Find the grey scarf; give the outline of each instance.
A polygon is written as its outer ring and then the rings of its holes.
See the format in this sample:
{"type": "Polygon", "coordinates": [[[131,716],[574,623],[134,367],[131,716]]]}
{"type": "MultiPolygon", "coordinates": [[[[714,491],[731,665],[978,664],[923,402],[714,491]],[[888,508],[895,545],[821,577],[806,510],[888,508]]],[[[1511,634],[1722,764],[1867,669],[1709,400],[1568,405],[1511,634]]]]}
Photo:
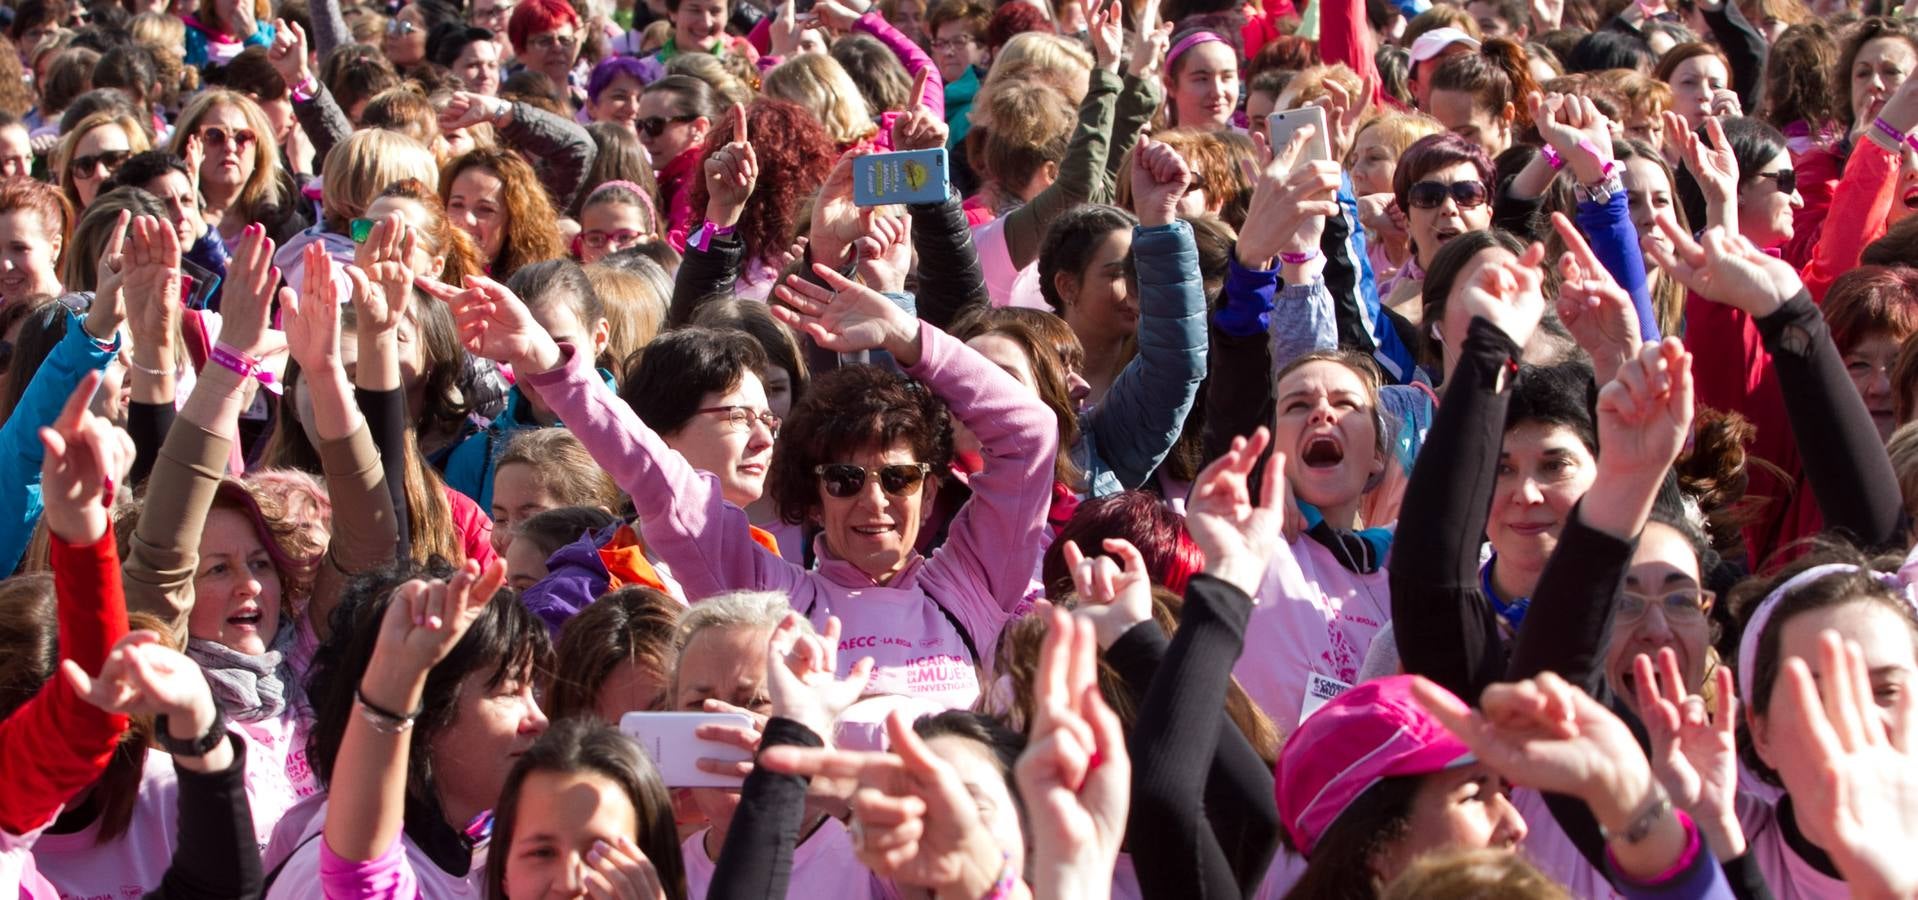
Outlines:
{"type": "Polygon", "coordinates": [[[194,638],[188,640],[187,653],[202,669],[217,702],[231,721],[250,722],[276,717],[286,709],[288,685],[292,682],[285,670],[284,651],[291,642],[294,627],[281,627],[269,651],[258,655],[245,654],[217,642],[194,638]]]}

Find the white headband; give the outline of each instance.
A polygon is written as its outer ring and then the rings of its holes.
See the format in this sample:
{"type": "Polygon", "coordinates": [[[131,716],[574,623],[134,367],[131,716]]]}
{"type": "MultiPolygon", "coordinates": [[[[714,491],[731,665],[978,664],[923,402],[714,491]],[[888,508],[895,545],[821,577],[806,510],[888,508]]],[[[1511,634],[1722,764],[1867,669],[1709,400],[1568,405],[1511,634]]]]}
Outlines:
{"type": "MultiPolygon", "coordinates": [[[[1781,600],[1787,595],[1821,578],[1835,574],[1861,571],[1860,567],[1844,562],[1811,567],[1788,579],[1770,592],[1760,603],[1742,633],[1738,649],[1737,670],[1740,698],[1749,705],[1754,695],[1755,663],[1759,644],[1781,600]]],[[[1864,569],[1864,573],[1901,596],[1910,607],[1918,611],[1918,548],[1914,548],[1896,573],[1887,573],[1864,569]]]]}

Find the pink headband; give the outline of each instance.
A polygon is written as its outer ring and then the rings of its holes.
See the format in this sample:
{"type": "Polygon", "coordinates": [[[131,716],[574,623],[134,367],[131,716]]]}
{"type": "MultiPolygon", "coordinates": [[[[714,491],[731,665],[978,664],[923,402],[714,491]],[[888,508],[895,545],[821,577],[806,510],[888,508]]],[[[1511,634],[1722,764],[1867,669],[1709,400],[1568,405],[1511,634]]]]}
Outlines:
{"type": "Polygon", "coordinates": [[[1214,32],[1208,31],[1199,31],[1185,37],[1172,46],[1167,55],[1166,62],[1166,67],[1169,72],[1177,58],[1185,52],[1198,45],[1213,42],[1228,43],[1223,37],[1214,32]]]}
{"type": "MultiPolygon", "coordinates": [[[[1759,643],[1781,600],[1789,594],[1821,578],[1831,575],[1862,571],[1856,566],[1842,562],[1811,567],[1787,580],[1772,591],[1762,600],[1741,635],[1738,651],[1738,676],[1740,697],[1749,704],[1754,695],[1755,664],[1759,643]]],[[[1907,604],[1918,609],[1918,549],[1914,549],[1895,574],[1863,570],[1865,574],[1902,596],[1907,604]]]]}
{"type": "Polygon", "coordinates": [[[620,189],[625,190],[638,196],[644,206],[656,229],[660,226],[658,214],[652,198],[647,190],[639,184],[626,180],[614,180],[605,182],[594,188],[588,196],[588,205],[593,197],[608,189],[620,189]]]}

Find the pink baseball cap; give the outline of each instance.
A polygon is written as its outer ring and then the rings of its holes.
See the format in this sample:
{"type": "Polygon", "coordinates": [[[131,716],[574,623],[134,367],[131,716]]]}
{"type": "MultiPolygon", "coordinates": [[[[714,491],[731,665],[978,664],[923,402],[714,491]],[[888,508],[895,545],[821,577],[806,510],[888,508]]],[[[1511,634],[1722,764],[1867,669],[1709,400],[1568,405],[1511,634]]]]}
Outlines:
{"type": "Polygon", "coordinates": [[[1413,676],[1399,675],[1360,683],[1325,704],[1302,722],[1286,741],[1276,771],[1276,798],[1283,822],[1300,854],[1309,856],[1320,837],[1354,800],[1385,778],[1431,774],[1476,762],[1469,748],[1427,712],[1412,695],[1413,676]]]}
{"type": "Polygon", "coordinates": [[[1473,49],[1480,48],[1480,41],[1476,39],[1457,27],[1447,26],[1430,30],[1420,35],[1412,44],[1409,55],[1413,64],[1436,58],[1448,47],[1455,43],[1461,43],[1473,49]]]}

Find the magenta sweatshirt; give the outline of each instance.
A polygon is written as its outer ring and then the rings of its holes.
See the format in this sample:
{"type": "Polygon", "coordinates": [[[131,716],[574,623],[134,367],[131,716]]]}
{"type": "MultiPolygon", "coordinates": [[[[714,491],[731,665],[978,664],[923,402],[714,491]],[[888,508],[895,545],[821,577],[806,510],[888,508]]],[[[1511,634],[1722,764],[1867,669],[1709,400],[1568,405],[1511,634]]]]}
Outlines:
{"type": "Polygon", "coordinates": [[[747,514],[723,500],[716,477],[696,470],[637,417],[596,375],[589,361],[562,344],[564,363],[550,372],[523,376],[520,383],[538,395],[634,500],[648,550],[669,567],[692,601],[737,589],[785,592],[792,606],[822,630],[829,614],[841,618],[840,669],[842,676],[859,657],[872,656],[876,665],[869,692],[911,694],[954,708],[968,707],[980,694],[979,666],[988,665],[999,634],[1022,600],[1038,559],[1049,506],[1058,438],[1055,418],[1032,391],[943,331],[921,323],[922,356],[906,373],[924,382],[980,440],[985,467],[969,481],[974,495],[951,522],[946,543],[927,558],[915,556],[886,585],[880,585],[852,565],[834,557],[822,538],[817,545],[818,569],[809,571],[762,548],[749,537],[747,514]]]}

